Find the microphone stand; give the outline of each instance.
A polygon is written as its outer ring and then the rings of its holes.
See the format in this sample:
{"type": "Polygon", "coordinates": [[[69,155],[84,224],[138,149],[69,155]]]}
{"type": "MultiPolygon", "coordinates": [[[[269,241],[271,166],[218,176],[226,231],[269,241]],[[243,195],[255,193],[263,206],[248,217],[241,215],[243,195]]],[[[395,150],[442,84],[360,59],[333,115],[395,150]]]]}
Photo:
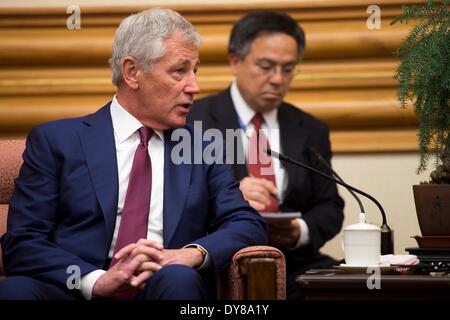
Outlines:
{"type": "MultiPolygon", "coordinates": [[[[344,181],[332,168],[318,151],[313,147],[309,147],[309,150],[313,152],[314,154],[325,167],[331,171],[335,178],[344,183],[346,183],[344,181]]],[[[347,189],[353,197],[354,197],[358,204],[360,209],[360,212],[365,214],[365,210],[361,200],[360,199],[351,189],[347,189]]]]}
{"type": "Polygon", "coordinates": [[[342,181],[340,181],[310,166],[290,158],[272,150],[268,148],[263,151],[270,156],[273,156],[283,161],[302,167],[306,169],[314,172],[346,188],[364,196],[373,201],[379,209],[381,213],[382,217],[381,236],[381,255],[389,254],[393,254],[393,238],[392,231],[388,225],[385,212],[381,205],[375,198],[368,194],[354,187],[353,187],[342,181]]]}

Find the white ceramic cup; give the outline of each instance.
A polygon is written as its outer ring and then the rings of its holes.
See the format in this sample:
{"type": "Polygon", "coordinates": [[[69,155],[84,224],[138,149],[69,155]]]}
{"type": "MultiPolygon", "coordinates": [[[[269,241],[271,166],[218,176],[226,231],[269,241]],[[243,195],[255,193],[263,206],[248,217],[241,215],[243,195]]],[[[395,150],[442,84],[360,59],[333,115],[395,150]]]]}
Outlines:
{"type": "Polygon", "coordinates": [[[379,266],[381,247],[381,230],[379,227],[365,223],[357,223],[344,228],[343,233],[343,243],[346,265],[353,266],[379,266]]]}

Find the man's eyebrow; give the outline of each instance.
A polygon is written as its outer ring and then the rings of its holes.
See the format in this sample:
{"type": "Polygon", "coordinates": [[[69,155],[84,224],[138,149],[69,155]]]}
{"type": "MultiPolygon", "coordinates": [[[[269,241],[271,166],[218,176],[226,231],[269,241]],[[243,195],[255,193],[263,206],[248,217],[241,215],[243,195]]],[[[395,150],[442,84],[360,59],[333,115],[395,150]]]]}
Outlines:
{"type": "Polygon", "coordinates": [[[185,65],[190,64],[190,61],[187,59],[179,59],[181,60],[177,61],[176,65],[185,65]]]}
{"type": "Polygon", "coordinates": [[[277,62],[267,58],[259,58],[261,59],[257,59],[256,62],[259,63],[265,63],[276,64],[277,62]]]}
{"type": "MultiPolygon", "coordinates": [[[[192,61],[188,59],[181,59],[177,62],[176,62],[174,66],[176,67],[183,66],[188,66],[192,65],[192,61]]],[[[194,68],[198,68],[200,63],[200,62],[198,59],[193,65],[194,68]]]]}

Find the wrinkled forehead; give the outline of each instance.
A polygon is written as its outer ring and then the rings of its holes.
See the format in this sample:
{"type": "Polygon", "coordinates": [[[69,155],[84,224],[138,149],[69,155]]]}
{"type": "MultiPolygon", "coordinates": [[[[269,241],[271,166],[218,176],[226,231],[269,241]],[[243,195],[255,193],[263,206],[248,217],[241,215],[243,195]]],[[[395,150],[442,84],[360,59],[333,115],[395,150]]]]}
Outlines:
{"type": "Polygon", "coordinates": [[[162,58],[169,58],[175,62],[183,61],[183,63],[190,62],[195,64],[199,63],[199,48],[197,43],[193,42],[188,39],[186,39],[178,33],[179,34],[175,33],[163,41],[164,43],[165,50],[164,54],[162,58]]]}

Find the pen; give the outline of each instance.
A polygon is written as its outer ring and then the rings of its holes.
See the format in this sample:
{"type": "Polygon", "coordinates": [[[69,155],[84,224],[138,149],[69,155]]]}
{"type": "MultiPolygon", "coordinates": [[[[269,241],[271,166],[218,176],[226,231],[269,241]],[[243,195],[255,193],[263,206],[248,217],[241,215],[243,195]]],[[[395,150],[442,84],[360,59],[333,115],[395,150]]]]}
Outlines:
{"type": "Polygon", "coordinates": [[[279,202],[280,202],[280,200],[278,196],[279,195],[273,194],[275,193],[270,193],[271,196],[279,202]]]}

